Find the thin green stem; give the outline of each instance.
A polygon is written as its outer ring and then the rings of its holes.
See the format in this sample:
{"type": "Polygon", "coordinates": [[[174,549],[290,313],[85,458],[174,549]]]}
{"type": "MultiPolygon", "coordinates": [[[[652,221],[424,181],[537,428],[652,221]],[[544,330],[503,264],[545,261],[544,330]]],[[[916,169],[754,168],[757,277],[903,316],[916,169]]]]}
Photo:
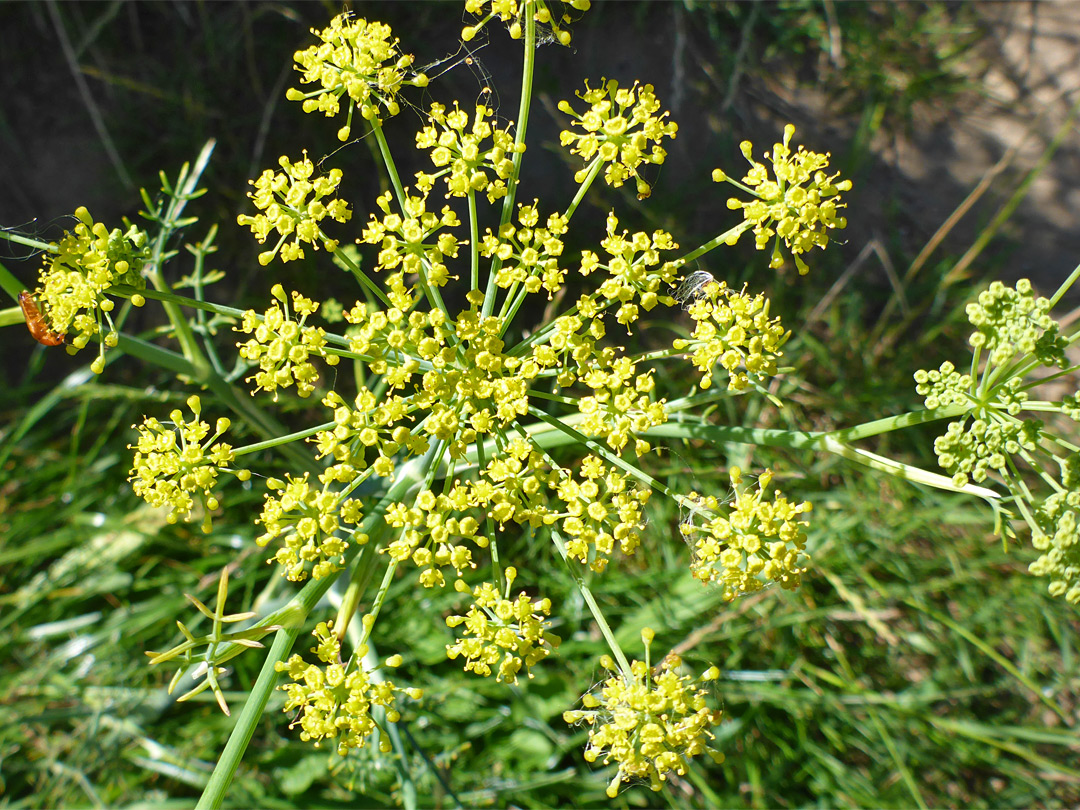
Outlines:
{"type": "Polygon", "coordinates": [[[564,561],[595,621],[616,660],[623,675],[627,678],[631,677],[631,667],[591,590],[585,581],[576,561],[569,558],[566,549],[566,541],[558,531],[553,529],[551,533],[552,541],[564,561]]]}
{"type": "MultiPolygon", "coordinates": [[[[507,181],[507,194],[503,200],[499,230],[511,221],[520,174],[523,151],[520,147],[524,144],[526,135],[532,99],[532,91],[535,66],[536,39],[535,22],[531,13],[526,13],[523,64],[518,116],[515,135],[515,149],[511,159],[513,169],[507,181]]],[[[482,306],[482,316],[489,317],[494,309],[497,288],[495,280],[501,265],[501,261],[496,254],[492,259],[486,286],[484,302],[482,306]]]]}
{"type": "Polygon", "coordinates": [[[723,244],[734,244],[742,234],[751,228],[753,223],[745,221],[710,240],[691,252],[674,261],[675,267],[681,267],[707,253],[723,244]]]}
{"type": "MultiPolygon", "coordinates": [[[[687,421],[650,427],[643,435],[648,436],[702,440],[715,444],[730,442],[796,449],[807,449],[828,452],[899,478],[941,489],[976,496],[988,501],[999,499],[1000,495],[992,490],[970,484],[960,487],[955,485],[951,478],[849,446],[836,437],[840,435],[858,436],[861,430],[871,430],[865,436],[888,432],[883,423],[893,419],[900,425],[908,418],[914,423],[932,420],[929,416],[919,421],[910,414],[831,433],[792,431],[715,426],[687,421]]],[[[940,414],[947,409],[939,409],[933,419],[948,418],[940,414]]]]}
{"type": "Polygon", "coordinates": [[[383,161],[395,192],[399,207],[404,212],[405,204],[405,192],[380,121],[376,118],[370,121],[383,161]]]}
{"type": "Polygon", "coordinates": [[[567,208],[563,216],[569,221],[582,201],[603,166],[603,161],[598,155],[589,166],[587,175],[579,186],[575,196],[567,208]]]}

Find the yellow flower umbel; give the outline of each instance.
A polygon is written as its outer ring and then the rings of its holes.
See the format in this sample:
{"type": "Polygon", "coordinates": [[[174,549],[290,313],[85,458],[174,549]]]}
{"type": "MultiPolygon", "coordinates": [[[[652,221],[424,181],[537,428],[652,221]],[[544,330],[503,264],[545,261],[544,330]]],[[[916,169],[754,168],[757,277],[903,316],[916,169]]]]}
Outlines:
{"type": "Polygon", "coordinates": [[[250,334],[255,333],[253,338],[238,344],[241,358],[258,363],[261,370],[247,379],[256,381],[256,390],[272,391],[276,402],[278,388],[289,388],[295,380],[299,397],[309,397],[319,374],[309,359],[310,355],[321,356],[331,367],[339,362],[339,356],[326,351],[325,331],[320,327],[305,326],[306,318],[317,311],[319,304],[293,291],[292,296],[293,310],[300,321],[291,320],[288,301],[281,284],[275,284],[271,291],[277,301],[260,317],[252,310],[245,312],[241,326],[234,330],[250,334]]]}
{"type": "MultiPolygon", "coordinates": [[[[80,207],[73,213],[79,221],[71,232],[67,232],[57,245],[57,252],[48,256],[38,282],[37,297],[47,323],[53,332],[60,334],[75,332],[68,342],[71,353],[83,349],[93,337],[102,336],[98,357],[90,366],[96,374],[104,370],[104,348],[116,346],[118,337],[110,316],[115,303],[104,295],[109,286],[123,284],[142,289],[146,284],[141,271],[151,254],[146,233],[132,225],[124,233],[117,227],[110,231],[104,224],[95,222],[85,207],[80,207]]],[[[132,298],[133,303],[141,304],[143,297],[135,294],[132,298]]]]}
{"type": "Polygon", "coordinates": [[[580,467],[581,480],[577,480],[567,472],[555,487],[557,503],[563,504],[563,511],[558,514],[561,530],[566,537],[566,555],[588,566],[594,571],[602,572],[608,563],[617,541],[623,554],[632,555],[640,544],[644,518],[643,510],[651,494],[649,489],[640,484],[632,484],[628,477],[605,465],[600,458],[591,455],[582,460],[580,467]]]}
{"type": "Polygon", "coordinates": [[[769,320],[769,300],[761,294],[751,297],[745,291],[737,292],[727,287],[725,281],[716,282],[708,272],[698,271],[686,279],[678,291],[678,296],[695,322],[695,328],[690,339],[677,338],[673,342],[673,347],[680,350],[692,350],[691,361],[703,374],[698,386],[705,390],[713,385],[713,376],[719,366],[728,377],[728,391],[743,391],[753,382],[762,382],[777,372],[776,360],[782,355],[780,348],[790,334],[782,328],[779,317],[769,320]]]}
{"type": "Polygon", "coordinates": [[[829,241],[829,230],[846,228],[847,220],[837,213],[847,205],[840,201],[840,193],[852,189],[851,180],[835,181],[839,174],[828,175],[823,171],[829,164],[830,154],[811,152],[801,146],[793,153],[788,145],[796,128],[790,124],[785,127],[783,142],[774,144],[772,153],[765,153],[765,158],[771,161],[773,177],[769,177],[769,168],[752,157],[753,145],[744,140],[739,147],[752,168],[739,184],[718,168],[711,175],[715,182],[728,182],[753,195],[755,199],[748,202],[730,197],[727,202],[728,209],[742,209],[745,220],[753,223],[757,250],[764,250],[776,236],[770,267],[777,269],[783,265],[780,241],[790,250],[800,274],[806,274],[809,269],[801,255],[808,252],[815,246],[825,249],[829,241]]]}
{"type": "Polygon", "coordinates": [[[137,444],[128,447],[136,450],[130,477],[135,493],[153,506],[169,506],[168,523],[175,523],[181,515],[190,520],[196,497],[203,505],[205,513],[202,530],[209,533],[211,527],[211,512],[219,507],[219,499],[211,493],[220,472],[228,472],[244,482],[250,478],[249,470],[232,468],[233,451],[230,445],[217,441],[230,426],[230,420],[222,417],[217,420],[214,435],[210,436],[210,424],[200,420],[201,408],[200,398],[193,395],[186,401],[195,418],[187,422],[179,409],[172,411],[169,422],[163,423],[152,417],[145,418],[141,425],[135,426],[139,433],[137,444]]]}
{"type": "Polygon", "coordinates": [[[618,219],[613,212],[609,212],[606,224],[606,236],[600,243],[607,255],[604,263],[594,251],[582,250],[580,272],[586,276],[598,270],[606,271],[607,277],[600,285],[597,291],[598,296],[620,304],[615,320],[627,327],[639,319],[640,307],[649,312],[659,304],[674,305],[674,298],[660,292],[674,284],[678,270],[674,262],[660,263],[660,251],[675,250],[678,246],[668,232],[657,230],[651,235],[644,232],[630,233],[626,230],[618,231],[618,219]]]}
{"type": "Polygon", "coordinates": [[[336,192],[342,178],[342,172],[335,168],[327,174],[311,180],[315,165],[307,158],[305,150],[302,161],[293,163],[284,155],[278,160],[284,172],[264,171],[256,181],[249,181],[257,191],[247,193],[262,213],[252,216],[240,214],[237,218],[238,225],[249,227],[259,243],[263,244],[272,231],[279,233],[279,239],[271,250],[259,253],[259,264],[266,265],[278,254],[284,262],[305,258],[302,243],[308,242],[317,250],[320,244],[331,252],[337,249],[337,241],[328,238],[318,224],[327,217],[343,223],[352,218],[348,203],[340,198],[325,199],[336,192]],[[292,236],[294,241],[286,242],[292,236]]]}
{"type": "MultiPolygon", "coordinates": [[[[465,615],[448,616],[445,623],[452,628],[463,627],[465,636],[446,646],[447,655],[452,661],[460,656],[465,659],[464,669],[485,677],[491,676],[495,665],[496,681],[517,684],[519,671],[524,667],[529,678],[533,677],[531,668],[547,657],[562,642],[559,637],[549,632],[550,599],[533,600],[522,591],[514,601],[509,600],[509,590],[517,574],[516,568],[510,567],[505,570],[506,595],[501,597],[493,584],[485,583],[472,589],[473,603],[465,615]]],[[[463,580],[456,580],[455,589],[462,594],[471,590],[463,580]]]]}
{"type": "Polygon", "coordinates": [[[490,203],[505,197],[508,192],[506,183],[513,171],[512,155],[525,151],[525,144],[515,144],[509,129],[500,129],[492,126],[488,119],[494,115],[494,110],[484,105],[477,105],[470,127],[468,114],[454,102],[454,109],[448,112],[443,104],[433,103],[428,114],[428,124],[416,134],[417,149],[431,149],[430,157],[437,170],[435,175],[423,175],[422,188],[429,188],[438,177],[444,177],[447,188],[447,196],[464,197],[471,193],[484,193],[490,203]]]}
{"type": "Polygon", "coordinates": [[[809,558],[805,552],[807,522],[799,520],[799,516],[812,510],[810,502],[791,503],[776,490],[772,501],[766,500],[766,489],[772,481],[772,471],[766,470],[758,479],[757,488],[741,487],[742,477],[739,468],[731,467],[730,478],[736,494],[734,503],[724,505],[714,496],[701,496],[691,492],[687,499],[691,509],[680,525],[681,533],[693,549],[692,574],[704,583],[717,582],[722,585],[724,598],[729,601],[740,595],[756,591],[775,583],[791,591],[799,586],[809,558]]]}
{"type": "MultiPolygon", "coordinates": [[[[472,40],[495,15],[504,23],[509,23],[508,30],[512,39],[519,39],[523,37],[522,14],[530,13],[536,22],[549,27],[556,40],[565,47],[571,40],[571,33],[559,25],[573,22],[573,17],[567,12],[557,16],[552,13],[553,0],[465,0],[465,11],[484,18],[475,25],[465,27],[460,34],[465,42],[472,40]],[[485,6],[491,7],[485,15],[485,6]]],[[[567,0],[563,4],[581,12],[587,11],[591,5],[590,0],[567,0]]]]}
{"type": "Polygon", "coordinates": [[[650,84],[620,89],[616,80],[601,79],[602,87],[594,89],[586,85],[586,91],[577,93],[578,97],[591,106],[583,115],[576,114],[569,101],[559,101],[559,111],[576,118],[572,125],[581,129],[583,134],[567,130],[560,133],[560,142],[563,146],[575,144],[570,151],[581,156],[589,164],[575,174],[575,182],[583,182],[597,161],[606,165],[605,180],[612,187],[619,187],[632,176],[635,180],[639,199],[644,199],[651,195],[651,187],[638,173],[638,168],[644,163],[659,165],[665,161],[666,152],[660,145],[665,137],[675,138],[678,128],[677,124],[663,121],[670,113],[655,114],[661,108],[650,84]]]}
{"type": "Polygon", "coordinates": [[[327,117],[334,117],[340,110],[341,97],[348,94],[349,100],[346,123],[337,131],[338,140],[347,141],[350,135],[354,109],[359,108],[362,117],[367,120],[378,119],[381,110],[392,117],[401,110],[396,98],[402,86],[426,87],[428,80],[425,74],[408,72],[415,57],[399,53],[397,39],[392,39],[391,27],[379,22],[368,22],[360,18],[350,19],[350,14],[339,14],[325,30],[310,29],[322,42],[294,54],[297,69],[302,73],[300,84],[319,84],[318,89],[306,92],[291,87],[285,95],[290,101],[302,101],[304,113],[321,112],[327,117]]]}
{"type": "MultiPolygon", "coordinates": [[[[314,740],[317,747],[322,740],[337,740],[337,754],[344,756],[352,749],[364,747],[375,730],[380,728],[379,750],[385,754],[391,750],[390,739],[371,713],[374,707],[385,707],[387,723],[397,723],[401,715],[396,706],[398,696],[402,693],[415,700],[422,697],[422,690],[415,688],[402,689],[389,680],[378,680],[361,663],[368,650],[365,644],[357,649],[349,661],[342,663],[340,642],[333,630],[333,622],[319,622],[313,633],[319,644],[311,649],[323,665],[309,664],[298,654],[294,654],[285,662],[278,662],[274,668],[279,672],[285,672],[292,681],[278,687],[288,694],[284,710],[288,714],[299,709],[300,715],[289,726],[301,725],[301,740],[314,740]]],[[[393,656],[384,663],[389,667],[401,665],[401,656],[393,656]]]]}
{"type": "Polygon", "coordinates": [[[516,226],[510,221],[501,227],[497,236],[489,229],[481,241],[479,252],[484,257],[496,257],[501,264],[496,275],[496,285],[503,289],[512,288],[515,293],[521,285],[528,294],[546,290],[549,300],[562,286],[567,271],[558,265],[564,246],[562,239],[568,228],[566,217],[556,213],[548,216],[544,225],[539,227],[540,216],[535,200],[533,205],[519,205],[516,226]]]}
{"type": "MultiPolygon", "coordinates": [[[[585,722],[588,727],[589,741],[584,756],[589,763],[601,758],[604,763],[617,762],[618,769],[605,792],[614,799],[622,782],[648,778],[652,790],[659,792],[669,773],[686,774],[689,759],[706,753],[717,763],[723,762],[725,756],[708,745],[715,736],[710,729],[721,721],[722,712],[707,707],[705,689],[700,685],[718,678],[719,670],[712,666],[696,680],[677,671],[683,663],[677,655],[669,655],[653,670],[649,663],[649,649],[655,633],[647,627],[641,632],[646,649],[646,661],[633,661],[629,673],[616,672],[604,682],[599,695],[589,693],[582,697],[583,710],[566,711],[563,716],[567,723],[585,722]]],[[[613,672],[616,668],[609,656],[603,656],[600,664],[613,672]]]]}
{"type": "Polygon", "coordinates": [[[264,505],[259,521],[267,530],[255,540],[259,546],[265,546],[272,540],[280,538],[282,544],[270,561],[281,566],[283,576],[292,581],[304,581],[308,576],[307,566],[311,564],[311,578],[319,579],[341,570],[343,557],[350,544],[341,534],[347,534],[356,545],[368,543],[369,536],[342,524],[359,524],[363,518],[358,500],[346,498],[344,494],[330,490],[330,481],[324,481],[321,490],[309,485],[309,475],[301,477],[286,476],[288,480],[268,479],[264,505]]]}

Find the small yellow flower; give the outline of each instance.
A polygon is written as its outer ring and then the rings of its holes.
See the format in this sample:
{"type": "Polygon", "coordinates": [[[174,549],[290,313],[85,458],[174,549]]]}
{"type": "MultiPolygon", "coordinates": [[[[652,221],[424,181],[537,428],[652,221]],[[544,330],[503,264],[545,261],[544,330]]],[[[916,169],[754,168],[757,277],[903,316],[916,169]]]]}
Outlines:
{"type": "Polygon", "coordinates": [[[303,243],[310,243],[316,250],[321,243],[329,252],[336,249],[337,242],[325,236],[318,224],[327,217],[343,223],[349,220],[352,214],[347,202],[339,198],[327,199],[330,195],[335,194],[342,178],[342,170],[334,168],[328,174],[312,179],[314,166],[305,153],[301,161],[293,163],[284,155],[278,160],[284,172],[264,171],[257,180],[248,182],[257,189],[247,195],[263,213],[252,216],[240,214],[237,218],[238,225],[249,227],[259,243],[263,244],[272,231],[276,231],[279,237],[274,247],[259,254],[259,263],[266,266],[278,254],[284,262],[304,258],[303,243]]]}
{"type": "MultiPolygon", "coordinates": [[[[344,756],[352,749],[363,748],[378,728],[380,732],[379,750],[386,754],[392,749],[387,733],[372,716],[372,707],[385,707],[387,722],[394,723],[401,719],[396,700],[403,693],[414,699],[422,698],[422,689],[401,689],[391,681],[376,677],[374,670],[365,670],[362,662],[368,651],[366,645],[357,649],[348,661],[342,663],[340,642],[333,630],[333,621],[319,623],[313,632],[318,644],[310,650],[316,654],[322,665],[306,663],[300,654],[293,654],[287,661],[274,664],[277,671],[286,673],[292,682],[279,686],[288,696],[282,711],[291,714],[299,712],[299,716],[290,723],[290,727],[301,726],[301,740],[314,740],[317,748],[322,740],[336,741],[338,756],[344,756]]],[[[399,655],[386,659],[385,666],[396,666],[402,660],[399,655]]]]}
{"type": "MultiPolygon", "coordinates": [[[[531,668],[547,657],[559,646],[561,638],[549,632],[550,598],[534,600],[523,592],[514,600],[510,600],[508,594],[517,570],[511,567],[506,570],[507,596],[500,596],[494,585],[486,582],[472,589],[473,603],[465,615],[448,616],[445,623],[452,628],[463,627],[464,635],[451,645],[446,645],[447,655],[451,660],[461,657],[465,659],[464,669],[485,677],[491,676],[494,666],[497,681],[517,684],[519,671],[524,667],[529,678],[533,677],[531,668]]],[[[470,588],[459,579],[455,585],[456,590],[465,594],[470,588]]]]}
{"type": "Polygon", "coordinates": [[[69,335],[68,344],[71,353],[83,349],[94,337],[101,336],[97,358],[91,366],[96,373],[103,371],[105,348],[117,345],[117,334],[110,315],[115,303],[104,295],[109,287],[122,284],[141,289],[147,286],[141,270],[152,254],[146,233],[132,225],[123,233],[118,227],[109,231],[104,224],[95,222],[85,207],[80,207],[74,212],[78,221],[72,232],[67,232],[56,246],[57,252],[46,257],[46,265],[41,271],[35,296],[48,326],[55,333],[69,335]]]}
{"type": "Polygon", "coordinates": [[[703,374],[698,386],[705,390],[713,385],[713,376],[719,369],[728,376],[728,391],[743,391],[754,381],[760,382],[777,373],[776,361],[782,354],[780,348],[791,334],[782,327],[779,317],[769,319],[769,300],[761,294],[751,297],[744,291],[738,292],[717,281],[706,271],[698,271],[690,275],[679,288],[678,295],[696,324],[690,339],[675,339],[672,346],[679,350],[692,350],[691,361],[703,374]]]}
{"type": "Polygon", "coordinates": [[[433,183],[436,176],[444,176],[449,196],[464,197],[471,193],[485,193],[489,202],[505,197],[509,191],[506,184],[513,172],[512,155],[525,151],[525,144],[516,144],[510,130],[493,127],[488,120],[495,111],[484,105],[477,105],[471,125],[469,115],[454,102],[454,109],[449,111],[440,103],[433,103],[428,116],[429,123],[416,134],[417,148],[431,150],[431,159],[437,170],[437,174],[428,181],[433,183]]]}
{"type": "Polygon", "coordinates": [[[723,504],[714,496],[688,495],[690,510],[680,525],[681,533],[693,549],[692,574],[704,583],[717,582],[723,586],[724,598],[728,600],[775,583],[790,591],[799,586],[808,561],[805,551],[807,521],[799,520],[800,516],[811,511],[812,503],[790,503],[777,489],[772,500],[767,500],[766,491],[772,479],[772,472],[768,469],[758,478],[757,489],[740,486],[742,480],[740,468],[732,467],[729,477],[736,494],[733,504],[723,504]]]}
{"type": "Polygon", "coordinates": [[[255,540],[261,547],[279,538],[283,544],[271,559],[282,567],[282,575],[291,581],[304,581],[308,576],[307,565],[313,563],[310,574],[316,580],[341,570],[344,554],[351,542],[340,535],[346,535],[357,545],[364,545],[369,539],[367,535],[342,524],[359,524],[362,519],[359,503],[331,490],[327,481],[320,490],[310,486],[307,473],[300,479],[287,474],[287,482],[272,478],[267,481],[268,490],[259,522],[264,525],[266,531],[255,540]]]}
{"type": "Polygon", "coordinates": [[[277,388],[288,388],[295,382],[299,396],[308,397],[313,391],[319,374],[309,359],[310,355],[321,356],[331,367],[339,362],[339,356],[326,350],[325,331],[320,327],[305,326],[306,319],[318,310],[319,304],[293,291],[292,296],[293,313],[300,316],[298,322],[290,317],[288,300],[281,285],[276,283],[271,291],[276,301],[261,317],[252,310],[245,312],[241,325],[234,330],[254,335],[252,339],[237,344],[242,358],[258,363],[260,370],[247,379],[256,381],[256,390],[272,392],[277,401],[277,388]]]}
{"type": "MultiPolygon", "coordinates": [[[[572,15],[568,11],[556,16],[551,10],[554,5],[553,0],[465,0],[465,11],[484,18],[475,25],[465,27],[461,33],[462,39],[467,42],[475,38],[491,19],[497,16],[501,21],[508,24],[508,30],[512,39],[521,39],[524,35],[522,27],[522,13],[531,13],[536,22],[549,27],[556,41],[565,46],[571,42],[571,33],[562,26],[573,21],[572,15]],[[490,10],[485,14],[485,6],[489,6],[490,10]]],[[[562,4],[580,12],[587,11],[591,5],[590,0],[567,0],[562,4]]]]}

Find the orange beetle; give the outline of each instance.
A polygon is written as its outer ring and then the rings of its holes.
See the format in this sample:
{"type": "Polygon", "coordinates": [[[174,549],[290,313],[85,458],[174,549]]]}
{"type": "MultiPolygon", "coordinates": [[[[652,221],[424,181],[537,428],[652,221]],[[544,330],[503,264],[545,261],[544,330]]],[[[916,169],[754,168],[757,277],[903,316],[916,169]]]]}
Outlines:
{"type": "Polygon", "coordinates": [[[64,335],[55,332],[50,329],[31,292],[23,290],[19,295],[18,300],[26,321],[28,329],[36,341],[47,346],[57,346],[64,344],[64,335]]]}

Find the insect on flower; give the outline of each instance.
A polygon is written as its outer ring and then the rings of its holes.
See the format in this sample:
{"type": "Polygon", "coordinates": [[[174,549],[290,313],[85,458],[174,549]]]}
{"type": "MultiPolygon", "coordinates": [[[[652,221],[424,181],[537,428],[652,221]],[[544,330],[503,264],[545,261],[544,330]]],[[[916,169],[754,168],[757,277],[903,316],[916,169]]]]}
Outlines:
{"type": "Polygon", "coordinates": [[[18,300],[26,321],[28,329],[36,341],[47,346],[54,346],[63,345],[65,335],[52,331],[49,327],[32,294],[25,290],[19,293],[18,300]]]}

